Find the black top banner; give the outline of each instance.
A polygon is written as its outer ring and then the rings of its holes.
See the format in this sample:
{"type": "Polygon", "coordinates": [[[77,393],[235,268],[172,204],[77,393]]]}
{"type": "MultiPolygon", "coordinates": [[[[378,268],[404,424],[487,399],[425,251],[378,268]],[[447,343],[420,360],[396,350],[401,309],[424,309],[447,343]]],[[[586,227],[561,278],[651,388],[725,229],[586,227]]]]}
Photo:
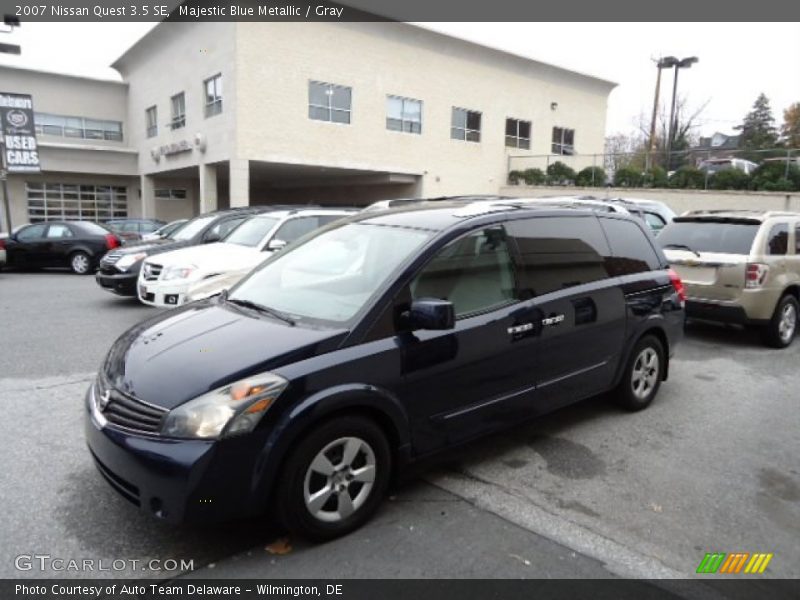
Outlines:
{"type": "Polygon", "coordinates": [[[4,163],[8,173],[40,173],[40,166],[34,120],[32,96],[0,92],[0,127],[4,135],[3,147],[4,163]]]}
{"type": "Polygon", "coordinates": [[[723,3],[710,0],[670,0],[666,2],[643,2],[639,0],[618,0],[571,2],[552,2],[544,0],[449,0],[348,0],[341,2],[317,0],[189,0],[182,2],[175,0],[85,0],[22,2],[18,0],[0,0],[0,8],[3,14],[25,21],[69,22],[74,21],[315,21],[374,21],[387,20],[421,22],[493,22],[516,21],[554,22],[558,21],[625,22],[658,21],[693,22],[717,22],[800,21],[800,3],[783,0],[760,0],[757,5],[743,0],[728,0],[723,3]]]}

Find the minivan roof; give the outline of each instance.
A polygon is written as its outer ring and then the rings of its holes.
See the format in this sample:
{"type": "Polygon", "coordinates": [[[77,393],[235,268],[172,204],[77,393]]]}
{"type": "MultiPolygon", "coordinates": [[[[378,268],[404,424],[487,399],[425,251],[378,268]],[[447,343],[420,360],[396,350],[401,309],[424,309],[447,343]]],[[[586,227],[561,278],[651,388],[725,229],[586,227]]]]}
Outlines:
{"type": "Polygon", "coordinates": [[[762,222],[768,219],[776,217],[800,217],[800,213],[787,211],[770,211],[746,209],[727,209],[723,210],[702,210],[688,211],[675,218],[675,221],[680,222],[703,220],[714,221],[734,220],[756,222],[762,222]]]}
{"type": "MultiPolygon", "coordinates": [[[[364,211],[350,218],[350,222],[367,222],[382,225],[432,230],[443,230],[473,218],[522,211],[543,216],[577,216],[581,214],[612,214],[603,209],[602,205],[595,206],[589,203],[575,202],[574,197],[538,198],[507,198],[491,197],[487,199],[471,196],[442,199],[423,199],[413,202],[406,202],[399,206],[378,210],[364,211]]],[[[620,212],[615,215],[624,216],[620,212]]]]}

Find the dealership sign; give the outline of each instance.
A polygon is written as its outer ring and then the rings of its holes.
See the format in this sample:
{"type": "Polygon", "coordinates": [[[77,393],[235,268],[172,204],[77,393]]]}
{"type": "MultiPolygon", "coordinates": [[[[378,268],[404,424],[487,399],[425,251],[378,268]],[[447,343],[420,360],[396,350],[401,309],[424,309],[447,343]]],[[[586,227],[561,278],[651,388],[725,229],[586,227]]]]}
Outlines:
{"type": "Polygon", "coordinates": [[[40,163],[35,129],[32,97],[28,95],[5,93],[0,92],[0,127],[4,135],[4,142],[3,149],[5,166],[8,173],[40,173],[40,163]]]}

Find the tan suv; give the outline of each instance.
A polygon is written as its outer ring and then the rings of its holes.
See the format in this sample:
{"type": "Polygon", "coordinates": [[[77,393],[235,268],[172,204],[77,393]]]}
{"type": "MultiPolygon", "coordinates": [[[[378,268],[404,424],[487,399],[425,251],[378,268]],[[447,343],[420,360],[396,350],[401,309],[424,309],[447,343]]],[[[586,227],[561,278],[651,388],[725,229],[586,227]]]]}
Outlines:
{"type": "Polygon", "coordinates": [[[724,211],[692,211],[674,219],[657,238],[669,261],[684,283],[688,297],[686,307],[687,317],[762,327],[765,344],[782,349],[791,344],[796,332],[800,307],[800,213],[728,210],[724,211]]]}

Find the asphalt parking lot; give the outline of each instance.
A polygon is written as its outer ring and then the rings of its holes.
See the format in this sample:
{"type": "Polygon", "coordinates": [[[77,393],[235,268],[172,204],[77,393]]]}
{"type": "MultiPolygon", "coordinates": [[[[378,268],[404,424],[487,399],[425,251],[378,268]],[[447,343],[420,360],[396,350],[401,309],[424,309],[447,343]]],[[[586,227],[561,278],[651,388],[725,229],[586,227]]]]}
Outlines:
{"type": "MultiPolygon", "coordinates": [[[[54,557],[106,559],[192,559],[203,576],[294,577],[680,577],[692,575],[706,552],[773,552],[766,577],[800,578],[800,410],[800,342],[784,351],[763,348],[754,332],[692,323],[657,400],[647,411],[627,415],[599,397],[472,445],[395,491],[374,522],[347,538],[318,547],[292,542],[294,550],[283,556],[264,550],[281,533],[266,521],[250,521],[205,528],[168,527],[143,516],[113,492],[94,470],[82,441],[83,394],[109,346],[125,329],[159,311],[100,291],[92,279],[59,272],[0,273],[0,403],[7,417],[0,422],[0,465],[5,483],[0,487],[0,577],[92,576],[86,573],[18,571],[14,563],[20,554],[48,554],[54,557]]],[[[166,576],[126,567],[99,574],[105,576],[166,576]]]]}

